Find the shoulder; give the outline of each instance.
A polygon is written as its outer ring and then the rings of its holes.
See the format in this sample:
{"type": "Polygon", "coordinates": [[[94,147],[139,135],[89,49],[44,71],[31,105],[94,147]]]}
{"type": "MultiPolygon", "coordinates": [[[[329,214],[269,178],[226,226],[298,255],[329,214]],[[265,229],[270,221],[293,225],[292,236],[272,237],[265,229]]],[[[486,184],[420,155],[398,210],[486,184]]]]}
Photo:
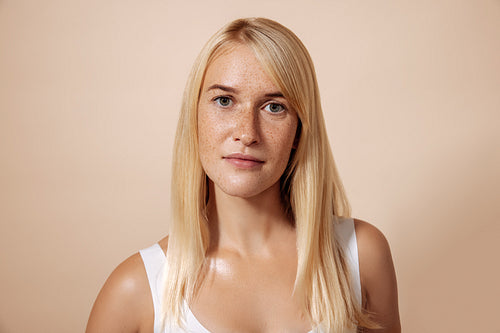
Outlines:
{"type": "Polygon", "coordinates": [[[141,327],[146,324],[148,320],[152,322],[154,310],[146,272],[140,254],[136,253],[121,263],[109,276],[97,297],[91,312],[86,332],[88,333],[101,332],[137,332],[142,331],[141,327]]]}
{"type": "Polygon", "coordinates": [[[363,306],[369,311],[375,313],[375,319],[381,323],[387,330],[376,332],[400,332],[397,286],[395,271],[390,248],[388,241],[381,231],[371,224],[362,220],[354,219],[354,223],[358,247],[359,265],[363,299],[363,306]]]}
{"type": "Polygon", "coordinates": [[[370,291],[369,287],[378,282],[382,277],[386,278],[394,272],[394,266],[392,261],[392,257],[389,244],[386,238],[380,230],[368,222],[357,219],[354,219],[354,226],[357,240],[360,274],[364,295],[366,291],[370,291]]]}
{"type": "Polygon", "coordinates": [[[371,224],[365,221],[357,219],[353,219],[358,245],[358,255],[364,259],[371,259],[370,262],[375,259],[375,263],[380,264],[391,259],[392,262],[389,244],[386,238],[380,230],[371,224]]]}

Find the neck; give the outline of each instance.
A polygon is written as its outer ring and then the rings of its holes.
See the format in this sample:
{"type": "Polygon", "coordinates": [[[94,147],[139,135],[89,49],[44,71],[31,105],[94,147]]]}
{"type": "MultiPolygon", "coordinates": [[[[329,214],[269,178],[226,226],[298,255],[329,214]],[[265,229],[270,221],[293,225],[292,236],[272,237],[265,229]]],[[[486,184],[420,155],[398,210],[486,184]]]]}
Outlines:
{"type": "Polygon", "coordinates": [[[269,254],[277,243],[277,238],[283,237],[284,231],[287,235],[294,232],[293,226],[283,210],[280,195],[279,182],[257,196],[246,198],[229,196],[211,183],[210,188],[209,213],[210,243],[209,253],[221,250],[228,250],[243,256],[269,254]]]}

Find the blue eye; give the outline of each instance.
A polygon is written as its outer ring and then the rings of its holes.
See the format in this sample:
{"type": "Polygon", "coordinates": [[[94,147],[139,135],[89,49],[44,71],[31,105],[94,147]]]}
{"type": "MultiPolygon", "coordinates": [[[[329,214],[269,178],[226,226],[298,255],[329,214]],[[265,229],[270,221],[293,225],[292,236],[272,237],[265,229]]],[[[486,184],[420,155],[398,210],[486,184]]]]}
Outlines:
{"type": "Polygon", "coordinates": [[[264,109],[272,113],[279,113],[285,110],[284,106],[280,104],[274,103],[268,103],[270,104],[266,105],[264,109]]]}
{"type": "Polygon", "coordinates": [[[216,98],[215,99],[215,100],[220,106],[225,107],[229,106],[232,102],[230,98],[229,97],[221,96],[216,98]]]}

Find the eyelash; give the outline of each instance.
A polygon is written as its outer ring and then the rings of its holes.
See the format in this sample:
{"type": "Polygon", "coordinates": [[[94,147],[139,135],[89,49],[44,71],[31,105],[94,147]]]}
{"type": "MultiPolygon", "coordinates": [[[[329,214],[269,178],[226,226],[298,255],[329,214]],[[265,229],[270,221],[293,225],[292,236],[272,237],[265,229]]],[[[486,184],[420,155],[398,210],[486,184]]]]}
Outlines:
{"type": "MultiPolygon", "coordinates": [[[[273,114],[278,114],[283,112],[286,111],[286,107],[282,104],[278,103],[269,103],[263,108],[267,111],[273,114]],[[275,112],[266,109],[270,106],[273,105],[281,107],[281,110],[277,112],[275,112]]],[[[228,96],[219,96],[213,99],[213,101],[217,103],[219,106],[224,107],[229,107],[232,102],[233,104],[232,98],[228,96]],[[230,104],[226,105],[221,104],[221,99],[226,99],[230,102],[228,103],[230,104]]]]}
{"type": "Polygon", "coordinates": [[[264,109],[266,109],[267,111],[267,107],[271,106],[272,105],[278,106],[282,109],[281,110],[277,112],[272,112],[274,111],[269,110],[268,111],[274,114],[278,114],[283,112],[286,111],[286,107],[283,105],[279,103],[270,103],[266,105],[264,109]]]}
{"type": "Polygon", "coordinates": [[[221,99],[228,99],[231,104],[232,102],[232,101],[231,97],[225,96],[221,96],[214,98],[214,100],[219,106],[223,107],[227,107],[230,105],[222,105],[220,102],[221,99]]]}

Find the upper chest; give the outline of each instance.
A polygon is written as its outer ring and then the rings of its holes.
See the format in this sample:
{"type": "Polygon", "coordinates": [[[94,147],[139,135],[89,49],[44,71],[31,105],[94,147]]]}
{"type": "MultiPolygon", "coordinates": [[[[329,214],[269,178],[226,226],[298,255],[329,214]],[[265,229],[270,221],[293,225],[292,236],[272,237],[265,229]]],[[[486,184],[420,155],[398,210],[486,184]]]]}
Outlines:
{"type": "Polygon", "coordinates": [[[229,258],[212,258],[207,261],[204,278],[196,297],[190,304],[190,308],[193,314],[202,325],[212,332],[297,332],[304,333],[310,331],[310,324],[302,312],[299,302],[293,295],[293,290],[297,265],[296,254],[269,259],[250,259],[236,260],[229,258]]]}

